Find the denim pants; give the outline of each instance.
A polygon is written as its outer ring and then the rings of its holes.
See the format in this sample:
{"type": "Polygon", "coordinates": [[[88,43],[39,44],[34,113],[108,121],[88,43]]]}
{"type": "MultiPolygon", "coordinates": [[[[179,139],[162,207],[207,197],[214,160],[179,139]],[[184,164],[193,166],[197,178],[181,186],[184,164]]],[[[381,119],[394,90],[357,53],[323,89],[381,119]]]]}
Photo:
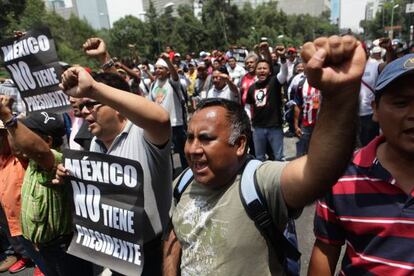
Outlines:
{"type": "Polygon", "coordinates": [[[300,129],[302,130],[302,135],[296,145],[297,157],[303,156],[304,155],[308,153],[309,146],[310,140],[314,127],[315,126],[304,126],[300,129]]]}
{"type": "Polygon", "coordinates": [[[173,150],[174,152],[179,154],[180,158],[181,168],[184,169],[188,167],[184,152],[184,148],[187,136],[186,131],[184,126],[174,126],[176,127],[172,127],[172,142],[173,150]]]}
{"type": "Polygon", "coordinates": [[[268,141],[273,152],[276,161],[284,161],[283,146],[284,146],[283,141],[284,137],[283,136],[283,132],[282,128],[278,127],[266,128],[261,128],[255,127],[253,133],[253,137],[255,150],[256,158],[263,161],[266,160],[266,145],[268,141]]]}

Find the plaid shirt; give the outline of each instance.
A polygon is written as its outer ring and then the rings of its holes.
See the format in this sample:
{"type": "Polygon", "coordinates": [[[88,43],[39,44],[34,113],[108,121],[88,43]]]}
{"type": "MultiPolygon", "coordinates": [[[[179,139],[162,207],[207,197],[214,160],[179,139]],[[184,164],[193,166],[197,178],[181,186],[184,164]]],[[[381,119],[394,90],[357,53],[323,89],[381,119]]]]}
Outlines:
{"type": "MultiPolygon", "coordinates": [[[[71,211],[68,198],[68,188],[64,185],[54,185],[50,183],[56,174],[56,170],[48,171],[43,170],[32,160],[30,160],[23,183],[22,190],[22,196],[21,223],[23,236],[31,241],[35,244],[45,244],[71,232],[71,211]]],[[[55,160],[56,165],[62,161],[62,154],[56,151],[52,150],[55,160]]]]}

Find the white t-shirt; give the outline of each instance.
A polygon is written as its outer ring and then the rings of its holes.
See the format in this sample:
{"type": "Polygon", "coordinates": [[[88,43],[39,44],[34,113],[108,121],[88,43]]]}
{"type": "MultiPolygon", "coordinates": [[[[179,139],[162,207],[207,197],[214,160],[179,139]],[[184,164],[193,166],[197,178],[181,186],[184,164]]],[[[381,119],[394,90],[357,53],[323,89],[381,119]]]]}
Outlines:
{"type": "Polygon", "coordinates": [[[221,98],[233,101],[238,102],[238,98],[235,95],[230,89],[228,85],[226,85],[220,90],[217,89],[213,86],[207,93],[206,99],[207,98],[221,98]]]}
{"type": "Polygon", "coordinates": [[[227,66],[227,69],[229,73],[229,75],[235,85],[238,87],[240,86],[240,82],[242,77],[246,74],[246,72],[244,68],[237,64],[233,70],[230,66],[227,66]]]}
{"type": "Polygon", "coordinates": [[[378,67],[380,62],[372,59],[368,59],[362,79],[359,97],[359,116],[363,116],[372,114],[373,112],[371,105],[372,101],[376,100],[373,92],[378,75],[378,67]]]}
{"type": "Polygon", "coordinates": [[[155,102],[163,107],[169,112],[171,125],[172,127],[179,126],[183,126],[183,113],[181,105],[181,100],[183,96],[181,95],[180,80],[175,81],[171,79],[168,79],[161,81],[157,79],[152,86],[150,96],[150,100],[155,102]],[[180,95],[175,94],[180,92],[180,95]]]}

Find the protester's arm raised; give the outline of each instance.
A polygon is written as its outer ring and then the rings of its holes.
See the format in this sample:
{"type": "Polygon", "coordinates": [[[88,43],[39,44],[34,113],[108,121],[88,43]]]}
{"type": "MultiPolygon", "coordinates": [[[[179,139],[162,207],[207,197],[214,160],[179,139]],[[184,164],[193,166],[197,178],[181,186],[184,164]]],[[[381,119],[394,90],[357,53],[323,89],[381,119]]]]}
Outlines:
{"type": "Polygon", "coordinates": [[[107,49],[106,44],[103,39],[95,37],[94,38],[90,38],[84,43],[82,47],[83,47],[84,51],[88,56],[97,58],[101,63],[104,67],[105,68],[101,68],[106,72],[111,72],[116,74],[118,73],[114,65],[115,65],[113,62],[111,66],[106,66],[104,65],[111,61],[111,57],[107,49]]]}
{"type": "Polygon", "coordinates": [[[322,91],[322,101],[319,115],[309,146],[308,155],[290,162],[282,172],[281,185],[286,204],[292,208],[301,208],[310,203],[325,193],[337,180],[341,176],[347,165],[353,152],[357,126],[356,122],[358,105],[358,98],[361,80],[365,65],[365,53],[359,42],[352,36],[341,37],[333,36],[329,38],[318,38],[313,43],[309,42],[303,46],[302,57],[306,63],[306,74],[310,85],[322,91]]]}
{"type": "Polygon", "coordinates": [[[170,139],[170,127],[169,114],[160,106],[140,96],[117,89],[96,81],[92,78],[90,74],[80,67],[71,67],[63,73],[61,87],[67,95],[79,98],[84,97],[94,99],[99,102],[115,109],[135,124],[143,128],[145,137],[152,143],[156,145],[163,145],[170,139]]]}
{"type": "MultiPolygon", "coordinates": [[[[39,136],[33,132],[20,122],[17,122],[14,126],[7,128],[8,134],[11,138],[15,147],[20,151],[29,159],[33,160],[41,167],[46,170],[52,170],[55,164],[55,159],[53,154],[50,149],[49,145],[39,136]]],[[[5,123],[10,122],[13,118],[10,106],[10,97],[6,96],[0,96],[0,119],[5,123]]]]}

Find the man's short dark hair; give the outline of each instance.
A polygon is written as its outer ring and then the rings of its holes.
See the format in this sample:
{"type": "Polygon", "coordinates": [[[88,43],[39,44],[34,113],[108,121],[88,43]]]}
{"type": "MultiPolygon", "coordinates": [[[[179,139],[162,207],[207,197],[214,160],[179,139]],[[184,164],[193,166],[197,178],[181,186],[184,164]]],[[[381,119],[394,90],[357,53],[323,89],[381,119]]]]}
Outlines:
{"type": "Polygon", "coordinates": [[[246,152],[247,150],[247,146],[252,136],[251,129],[250,121],[248,116],[243,107],[239,104],[235,102],[226,99],[218,98],[209,98],[201,101],[197,106],[195,112],[196,112],[205,108],[215,106],[221,106],[227,110],[227,114],[226,116],[231,128],[231,133],[229,139],[229,144],[234,145],[239,137],[242,135],[245,135],[247,139],[246,152]]]}
{"type": "Polygon", "coordinates": [[[267,63],[270,69],[272,68],[272,65],[268,60],[261,58],[257,61],[256,66],[257,67],[259,63],[267,63]]]}
{"type": "Polygon", "coordinates": [[[122,90],[129,92],[131,92],[128,83],[119,74],[111,73],[103,72],[105,73],[98,73],[92,77],[98,82],[101,82],[109,86],[122,90]]]}

